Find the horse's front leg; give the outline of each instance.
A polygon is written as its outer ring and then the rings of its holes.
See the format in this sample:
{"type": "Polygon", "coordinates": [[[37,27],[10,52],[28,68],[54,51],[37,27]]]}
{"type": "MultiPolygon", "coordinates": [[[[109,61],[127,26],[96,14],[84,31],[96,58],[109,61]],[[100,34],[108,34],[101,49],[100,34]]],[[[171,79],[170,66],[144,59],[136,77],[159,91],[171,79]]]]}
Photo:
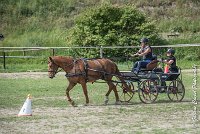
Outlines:
{"type": "Polygon", "coordinates": [[[90,104],[89,103],[89,99],[88,95],[86,82],[82,82],[81,84],[85,97],[86,101],[86,105],[90,104]]]}
{"type": "Polygon", "coordinates": [[[66,90],[66,93],[67,99],[73,107],[74,105],[75,107],[75,103],[70,97],[69,92],[76,84],[77,83],[72,83],[70,82],[66,90]]]}

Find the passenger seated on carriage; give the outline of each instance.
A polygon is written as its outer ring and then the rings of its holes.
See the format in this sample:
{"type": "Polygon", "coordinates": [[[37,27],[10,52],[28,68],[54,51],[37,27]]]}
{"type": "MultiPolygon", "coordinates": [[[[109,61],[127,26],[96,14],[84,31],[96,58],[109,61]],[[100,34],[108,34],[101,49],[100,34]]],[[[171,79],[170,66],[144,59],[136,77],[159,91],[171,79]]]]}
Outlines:
{"type": "Polygon", "coordinates": [[[137,61],[134,65],[132,69],[132,72],[135,72],[133,73],[138,74],[141,68],[146,68],[147,64],[151,62],[153,59],[153,55],[151,46],[148,45],[149,39],[147,38],[143,38],[140,40],[141,46],[141,47],[139,51],[132,56],[138,56],[143,57],[141,61],[137,61]]]}
{"type": "Polygon", "coordinates": [[[176,59],[174,55],[175,54],[175,50],[171,49],[168,49],[167,52],[167,56],[168,58],[167,59],[162,61],[164,63],[168,65],[169,65],[169,71],[172,73],[178,73],[178,67],[176,65],[176,59]]]}

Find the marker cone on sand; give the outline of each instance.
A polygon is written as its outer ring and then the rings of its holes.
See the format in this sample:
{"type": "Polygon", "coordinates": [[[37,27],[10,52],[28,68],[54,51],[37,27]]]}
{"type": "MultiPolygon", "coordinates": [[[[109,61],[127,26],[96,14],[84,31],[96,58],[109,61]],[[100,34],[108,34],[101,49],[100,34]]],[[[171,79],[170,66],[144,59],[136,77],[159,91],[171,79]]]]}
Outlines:
{"type": "Polygon", "coordinates": [[[31,96],[32,95],[28,94],[27,98],[22,107],[18,115],[19,116],[32,116],[31,103],[31,96]]]}

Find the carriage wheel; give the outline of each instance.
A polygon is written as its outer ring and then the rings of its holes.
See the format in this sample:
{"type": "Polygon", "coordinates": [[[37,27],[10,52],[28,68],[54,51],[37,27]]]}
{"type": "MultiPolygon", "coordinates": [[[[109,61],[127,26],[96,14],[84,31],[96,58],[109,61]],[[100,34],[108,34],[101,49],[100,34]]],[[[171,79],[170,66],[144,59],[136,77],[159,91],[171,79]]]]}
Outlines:
{"type": "Polygon", "coordinates": [[[157,98],[158,94],[158,91],[156,86],[156,82],[152,80],[146,80],[144,81],[140,84],[138,93],[139,95],[140,100],[144,103],[150,103],[154,102],[157,98]]]}
{"type": "Polygon", "coordinates": [[[131,102],[129,101],[133,98],[134,92],[134,86],[132,82],[130,81],[125,81],[129,88],[129,90],[128,90],[124,87],[122,83],[117,83],[116,86],[122,89],[120,90],[118,91],[122,93],[119,93],[120,101],[123,102],[131,102]]]}
{"type": "Polygon", "coordinates": [[[183,97],[184,99],[185,92],[185,88],[181,80],[177,79],[179,80],[173,80],[169,85],[167,94],[169,99],[170,99],[170,100],[175,102],[182,101],[183,97]]]}

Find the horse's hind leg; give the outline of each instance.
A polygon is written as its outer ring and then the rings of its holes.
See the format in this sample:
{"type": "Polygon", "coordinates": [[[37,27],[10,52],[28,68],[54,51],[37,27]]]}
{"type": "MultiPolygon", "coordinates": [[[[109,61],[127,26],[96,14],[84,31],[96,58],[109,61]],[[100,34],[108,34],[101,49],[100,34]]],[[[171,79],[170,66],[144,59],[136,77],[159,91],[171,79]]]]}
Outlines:
{"type": "Polygon", "coordinates": [[[109,101],[109,97],[108,97],[110,93],[112,90],[109,86],[109,89],[105,96],[104,104],[107,105],[108,101],[109,101]]]}
{"type": "Polygon", "coordinates": [[[107,82],[107,83],[109,87],[109,89],[106,95],[105,105],[106,104],[108,103],[108,97],[111,91],[113,90],[115,95],[116,100],[116,104],[120,103],[119,102],[119,98],[117,90],[115,85],[111,82],[107,82]]]}
{"type": "Polygon", "coordinates": [[[84,82],[82,83],[81,84],[82,88],[86,99],[86,105],[90,104],[89,103],[89,99],[87,90],[87,86],[85,82],[84,82]]]}
{"type": "Polygon", "coordinates": [[[75,83],[69,83],[69,84],[66,90],[66,95],[68,100],[72,106],[75,106],[75,102],[70,98],[69,91],[77,84],[75,83]]]}

